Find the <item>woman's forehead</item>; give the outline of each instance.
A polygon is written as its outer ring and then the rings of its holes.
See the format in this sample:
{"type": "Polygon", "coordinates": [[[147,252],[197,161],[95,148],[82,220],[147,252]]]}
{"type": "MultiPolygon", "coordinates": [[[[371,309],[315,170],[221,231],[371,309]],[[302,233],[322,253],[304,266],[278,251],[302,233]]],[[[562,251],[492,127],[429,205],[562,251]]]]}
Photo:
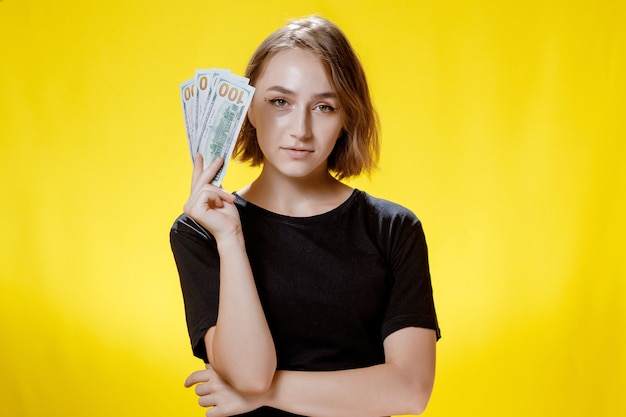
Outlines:
{"type": "Polygon", "coordinates": [[[302,49],[291,48],[281,50],[268,57],[258,78],[255,83],[257,87],[268,84],[283,86],[288,89],[297,88],[313,87],[327,91],[334,91],[327,69],[319,55],[314,52],[302,49]]]}

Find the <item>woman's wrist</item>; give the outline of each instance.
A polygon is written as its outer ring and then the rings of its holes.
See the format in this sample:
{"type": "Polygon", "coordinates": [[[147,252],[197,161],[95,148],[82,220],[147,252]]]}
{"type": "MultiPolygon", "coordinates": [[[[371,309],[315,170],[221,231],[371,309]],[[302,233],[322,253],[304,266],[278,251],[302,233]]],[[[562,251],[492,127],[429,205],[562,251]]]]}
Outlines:
{"type": "Polygon", "coordinates": [[[220,256],[225,253],[229,253],[232,251],[237,250],[242,248],[245,249],[245,242],[241,228],[237,228],[237,230],[219,235],[220,236],[214,236],[216,240],[218,252],[220,253],[220,256]]]}

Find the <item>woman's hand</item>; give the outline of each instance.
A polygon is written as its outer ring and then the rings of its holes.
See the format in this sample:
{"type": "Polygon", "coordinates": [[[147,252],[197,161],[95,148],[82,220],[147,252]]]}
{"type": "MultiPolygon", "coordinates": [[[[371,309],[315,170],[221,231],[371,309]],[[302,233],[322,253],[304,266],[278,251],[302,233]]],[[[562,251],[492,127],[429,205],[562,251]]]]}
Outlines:
{"type": "Polygon", "coordinates": [[[184,385],[188,388],[196,384],[195,393],[199,397],[198,402],[201,407],[211,407],[206,412],[206,417],[222,417],[242,414],[256,409],[263,405],[261,399],[261,395],[242,395],[236,391],[215,372],[211,366],[207,364],[206,369],[197,371],[188,376],[184,385]]]}
{"type": "Polygon", "coordinates": [[[212,185],[211,182],[223,164],[223,159],[219,157],[205,169],[202,168],[204,164],[202,155],[198,153],[195,158],[190,196],[184,206],[184,213],[191,217],[204,227],[219,241],[220,237],[241,232],[241,226],[238,212],[234,204],[236,197],[228,193],[220,187],[212,185]]]}

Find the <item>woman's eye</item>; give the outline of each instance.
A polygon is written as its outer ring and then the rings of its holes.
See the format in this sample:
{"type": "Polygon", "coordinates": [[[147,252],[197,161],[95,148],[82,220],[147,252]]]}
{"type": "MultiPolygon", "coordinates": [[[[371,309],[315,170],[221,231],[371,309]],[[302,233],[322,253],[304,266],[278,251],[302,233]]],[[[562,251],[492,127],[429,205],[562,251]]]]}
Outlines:
{"type": "Polygon", "coordinates": [[[316,106],[317,110],[323,113],[327,113],[332,112],[336,110],[335,108],[329,105],[321,104],[320,104],[316,106]]]}
{"type": "Polygon", "coordinates": [[[268,101],[277,107],[282,108],[282,107],[286,107],[288,104],[288,102],[284,99],[280,98],[277,98],[268,100],[268,101]]]}

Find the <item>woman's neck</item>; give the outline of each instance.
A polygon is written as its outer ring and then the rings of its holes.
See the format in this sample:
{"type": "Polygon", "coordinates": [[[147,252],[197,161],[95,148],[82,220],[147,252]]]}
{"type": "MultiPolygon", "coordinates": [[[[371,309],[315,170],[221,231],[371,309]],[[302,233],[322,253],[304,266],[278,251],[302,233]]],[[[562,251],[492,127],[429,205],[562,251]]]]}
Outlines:
{"type": "Polygon", "coordinates": [[[352,193],[353,189],[331,176],[328,172],[315,178],[296,178],[274,175],[264,169],[257,179],[238,193],[241,197],[258,206],[275,213],[295,217],[309,217],[327,212],[337,207],[347,200],[352,193]]]}

